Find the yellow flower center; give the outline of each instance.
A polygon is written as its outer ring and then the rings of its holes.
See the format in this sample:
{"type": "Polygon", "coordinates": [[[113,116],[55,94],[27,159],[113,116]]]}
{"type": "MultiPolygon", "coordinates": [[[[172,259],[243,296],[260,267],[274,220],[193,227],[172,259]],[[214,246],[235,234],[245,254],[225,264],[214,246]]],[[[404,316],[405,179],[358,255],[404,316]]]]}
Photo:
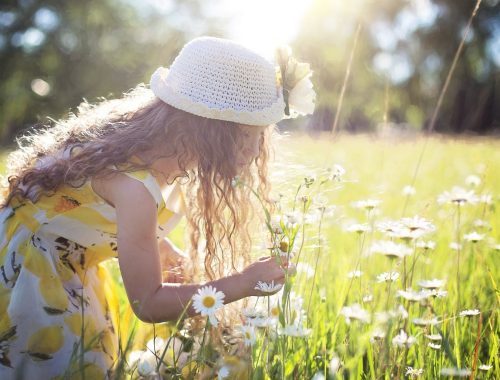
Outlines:
{"type": "Polygon", "coordinates": [[[245,332],[245,336],[247,340],[250,340],[251,338],[251,336],[249,332],[245,332]]]}
{"type": "Polygon", "coordinates": [[[215,302],[216,301],[214,297],[210,296],[205,296],[207,297],[204,297],[202,302],[205,307],[210,308],[214,306],[215,302]]]}
{"type": "Polygon", "coordinates": [[[288,252],[288,243],[285,241],[281,241],[280,244],[280,250],[283,252],[288,252]]]}
{"type": "Polygon", "coordinates": [[[275,317],[279,316],[279,309],[278,307],[274,307],[272,308],[271,309],[271,315],[275,317]]]}

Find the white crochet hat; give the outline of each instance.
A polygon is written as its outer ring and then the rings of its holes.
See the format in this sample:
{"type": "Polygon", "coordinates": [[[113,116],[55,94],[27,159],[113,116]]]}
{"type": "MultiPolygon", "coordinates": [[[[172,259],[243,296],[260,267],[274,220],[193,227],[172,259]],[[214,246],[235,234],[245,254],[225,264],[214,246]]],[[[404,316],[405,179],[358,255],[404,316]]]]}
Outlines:
{"type": "Polygon", "coordinates": [[[191,41],[184,46],[169,69],[161,67],[156,70],[151,77],[150,88],[158,98],[174,107],[199,116],[251,125],[270,125],[283,119],[285,106],[282,91],[277,82],[275,65],[255,52],[233,41],[214,37],[200,37],[191,41]]]}

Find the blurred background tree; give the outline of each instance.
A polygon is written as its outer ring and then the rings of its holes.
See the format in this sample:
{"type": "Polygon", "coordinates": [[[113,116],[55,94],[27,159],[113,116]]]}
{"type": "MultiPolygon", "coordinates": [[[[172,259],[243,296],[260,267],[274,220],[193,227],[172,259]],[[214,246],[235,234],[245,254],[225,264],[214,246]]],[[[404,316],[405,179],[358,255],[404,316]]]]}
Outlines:
{"type": "MultiPolygon", "coordinates": [[[[457,49],[464,35],[465,28],[477,1],[433,0],[410,0],[404,1],[382,0],[351,0],[347,3],[328,0],[314,0],[305,18],[295,44],[298,53],[311,61],[316,72],[315,83],[319,89],[319,103],[314,116],[309,125],[312,129],[328,130],[332,128],[348,58],[354,44],[355,29],[359,23],[361,29],[341,114],[341,125],[349,131],[371,130],[384,121],[396,123],[407,128],[426,128],[457,49]]],[[[483,0],[473,23],[439,115],[435,130],[440,131],[485,133],[500,129],[500,0],[483,0]]]]}
{"type": "Polygon", "coordinates": [[[15,133],[33,123],[45,123],[47,116],[59,118],[78,105],[84,98],[93,101],[102,96],[117,96],[141,82],[149,83],[149,77],[156,67],[168,64],[187,40],[201,34],[222,35],[219,25],[225,24],[213,18],[207,21],[203,16],[203,9],[198,0],[164,1],[162,9],[143,6],[138,2],[114,0],[4,0],[0,5],[0,142],[10,141],[15,133]]]}
{"type": "MultiPolygon", "coordinates": [[[[205,34],[231,38],[228,16],[214,10],[216,3],[224,8],[224,0],[205,2],[198,0],[151,0],[140,2],[129,0],[5,0],[0,3],[0,142],[6,144],[18,132],[33,124],[47,122],[47,115],[56,119],[65,115],[85,98],[92,102],[101,96],[114,97],[142,82],[147,83],[153,70],[160,65],[168,65],[187,40],[205,34]]],[[[395,123],[402,129],[425,130],[476,0],[434,0],[351,0],[347,2],[330,0],[309,0],[309,7],[291,44],[297,57],[311,63],[314,73],[313,79],[318,93],[316,112],[305,124],[303,120],[283,121],[283,127],[307,127],[314,130],[331,130],[337,110],[342,85],[358,24],[360,29],[338,127],[351,132],[373,130],[381,124],[395,123]]],[[[437,131],[485,133],[500,129],[500,0],[483,0],[462,54],[441,110],[436,127],[437,131]]],[[[253,2],[241,0],[240,17],[245,17],[253,2]]],[[[266,28],[256,19],[252,26],[254,30],[266,28]]],[[[286,22],[276,13],[276,21],[286,22]]]]}

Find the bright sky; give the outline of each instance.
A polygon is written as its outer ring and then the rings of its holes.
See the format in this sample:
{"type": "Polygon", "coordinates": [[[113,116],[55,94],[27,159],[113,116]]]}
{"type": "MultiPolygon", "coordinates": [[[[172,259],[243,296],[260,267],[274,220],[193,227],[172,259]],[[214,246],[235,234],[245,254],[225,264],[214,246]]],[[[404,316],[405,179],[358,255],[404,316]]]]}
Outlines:
{"type": "Polygon", "coordinates": [[[272,58],[274,54],[274,49],[277,45],[290,43],[298,33],[302,18],[308,8],[311,4],[312,0],[221,0],[218,2],[213,1],[212,6],[214,11],[227,16],[232,16],[231,23],[227,28],[231,38],[240,42],[260,53],[265,56],[272,58]]]}

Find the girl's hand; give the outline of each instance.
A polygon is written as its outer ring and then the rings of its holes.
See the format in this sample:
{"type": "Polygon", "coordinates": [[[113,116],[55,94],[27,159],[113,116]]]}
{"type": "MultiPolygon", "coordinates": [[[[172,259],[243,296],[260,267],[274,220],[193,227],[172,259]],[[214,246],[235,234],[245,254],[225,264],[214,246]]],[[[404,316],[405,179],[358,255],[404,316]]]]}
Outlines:
{"type": "Polygon", "coordinates": [[[294,265],[278,257],[261,257],[255,262],[244,268],[241,273],[241,277],[244,284],[247,295],[245,296],[260,296],[273,294],[277,292],[271,293],[264,293],[255,289],[258,282],[259,281],[270,283],[274,280],[274,284],[284,284],[286,271],[293,272],[294,268],[294,265]]]}

